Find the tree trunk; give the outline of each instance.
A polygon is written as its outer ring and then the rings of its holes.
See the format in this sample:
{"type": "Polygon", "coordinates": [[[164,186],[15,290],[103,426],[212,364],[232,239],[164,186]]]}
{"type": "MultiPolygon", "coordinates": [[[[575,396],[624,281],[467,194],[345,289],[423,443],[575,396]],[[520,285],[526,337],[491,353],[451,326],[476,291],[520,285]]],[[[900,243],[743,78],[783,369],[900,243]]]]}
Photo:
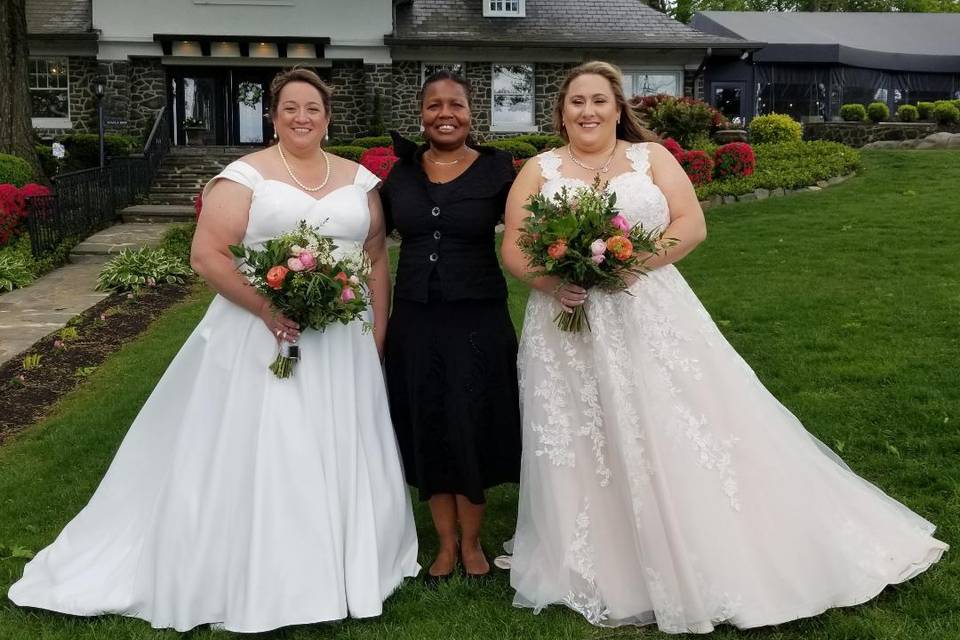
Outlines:
{"type": "Polygon", "coordinates": [[[15,155],[29,162],[33,168],[36,177],[42,179],[44,174],[39,162],[34,145],[28,77],[29,54],[27,36],[25,0],[1,0],[0,5],[0,78],[0,153],[15,155]]]}

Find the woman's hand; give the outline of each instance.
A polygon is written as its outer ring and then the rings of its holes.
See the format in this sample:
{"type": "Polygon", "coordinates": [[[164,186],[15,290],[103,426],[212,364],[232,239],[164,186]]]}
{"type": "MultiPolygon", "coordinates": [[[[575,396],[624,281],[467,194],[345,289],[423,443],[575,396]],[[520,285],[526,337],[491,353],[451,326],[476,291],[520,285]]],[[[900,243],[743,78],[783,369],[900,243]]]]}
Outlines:
{"type": "Polygon", "coordinates": [[[558,301],[565,313],[572,313],[575,307],[583,305],[587,298],[587,290],[582,287],[571,283],[560,281],[553,289],[553,295],[558,301]]]}
{"type": "Polygon", "coordinates": [[[264,323],[268,329],[278,342],[287,342],[292,344],[296,343],[300,336],[299,325],[271,307],[265,299],[264,302],[258,314],[258,316],[264,323]]]}

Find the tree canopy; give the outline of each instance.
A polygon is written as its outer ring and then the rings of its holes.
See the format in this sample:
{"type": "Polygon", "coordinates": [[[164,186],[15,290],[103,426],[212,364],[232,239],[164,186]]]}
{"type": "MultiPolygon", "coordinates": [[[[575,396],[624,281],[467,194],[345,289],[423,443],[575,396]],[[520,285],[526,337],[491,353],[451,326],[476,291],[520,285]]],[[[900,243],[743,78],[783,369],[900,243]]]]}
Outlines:
{"type": "Polygon", "coordinates": [[[729,11],[823,11],[860,12],[960,12],[960,0],[669,0],[653,0],[651,5],[659,9],[666,6],[666,13],[683,22],[689,22],[695,12],[710,10],[729,11]]]}

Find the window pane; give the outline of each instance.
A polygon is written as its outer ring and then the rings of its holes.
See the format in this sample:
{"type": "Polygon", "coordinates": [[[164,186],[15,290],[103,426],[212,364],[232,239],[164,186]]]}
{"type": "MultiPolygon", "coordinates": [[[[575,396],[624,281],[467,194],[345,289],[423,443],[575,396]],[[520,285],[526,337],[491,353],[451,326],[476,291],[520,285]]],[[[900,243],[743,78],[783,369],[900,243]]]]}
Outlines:
{"type": "Polygon", "coordinates": [[[519,65],[494,65],[492,77],[493,96],[492,115],[492,125],[504,127],[515,126],[527,127],[534,125],[533,102],[533,66],[525,64],[519,65]]]}
{"type": "Polygon", "coordinates": [[[66,90],[47,90],[33,89],[31,91],[32,111],[31,116],[35,118],[67,118],[69,114],[68,111],[68,96],[66,90]]]}
{"type": "Polygon", "coordinates": [[[676,96],[680,94],[679,90],[678,81],[676,74],[659,74],[635,73],[634,77],[631,95],[644,96],[662,94],[676,96]]]}
{"type": "Polygon", "coordinates": [[[738,87],[716,87],[714,93],[714,107],[725,116],[730,119],[743,116],[742,109],[742,88],[738,87]]]}

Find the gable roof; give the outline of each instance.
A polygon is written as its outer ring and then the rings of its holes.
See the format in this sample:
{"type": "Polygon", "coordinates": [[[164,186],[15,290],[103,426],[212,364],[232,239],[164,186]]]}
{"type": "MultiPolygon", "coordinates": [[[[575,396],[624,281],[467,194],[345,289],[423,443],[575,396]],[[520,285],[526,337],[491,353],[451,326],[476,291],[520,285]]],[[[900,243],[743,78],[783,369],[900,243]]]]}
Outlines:
{"type": "Polygon", "coordinates": [[[760,62],[811,62],[834,63],[899,71],[958,72],[960,68],[960,13],[786,12],[741,12],[705,11],[695,15],[692,22],[698,29],[719,35],[750,39],[759,37],[769,45],[754,54],[754,60],[760,62]]]}
{"type": "Polygon", "coordinates": [[[92,31],[92,0],[26,0],[26,11],[27,31],[29,35],[64,34],[73,34],[88,33],[92,31]]]}
{"type": "Polygon", "coordinates": [[[394,34],[385,38],[386,43],[392,45],[460,45],[556,47],[587,46],[638,48],[749,48],[753,43],[734,37],[707,34],[677,21],[650,7],[641,0],[525,0],[525,17],[507,17],[489,18],[483,16],[483,0],[410,0],[397,3],[394,34]]]}

